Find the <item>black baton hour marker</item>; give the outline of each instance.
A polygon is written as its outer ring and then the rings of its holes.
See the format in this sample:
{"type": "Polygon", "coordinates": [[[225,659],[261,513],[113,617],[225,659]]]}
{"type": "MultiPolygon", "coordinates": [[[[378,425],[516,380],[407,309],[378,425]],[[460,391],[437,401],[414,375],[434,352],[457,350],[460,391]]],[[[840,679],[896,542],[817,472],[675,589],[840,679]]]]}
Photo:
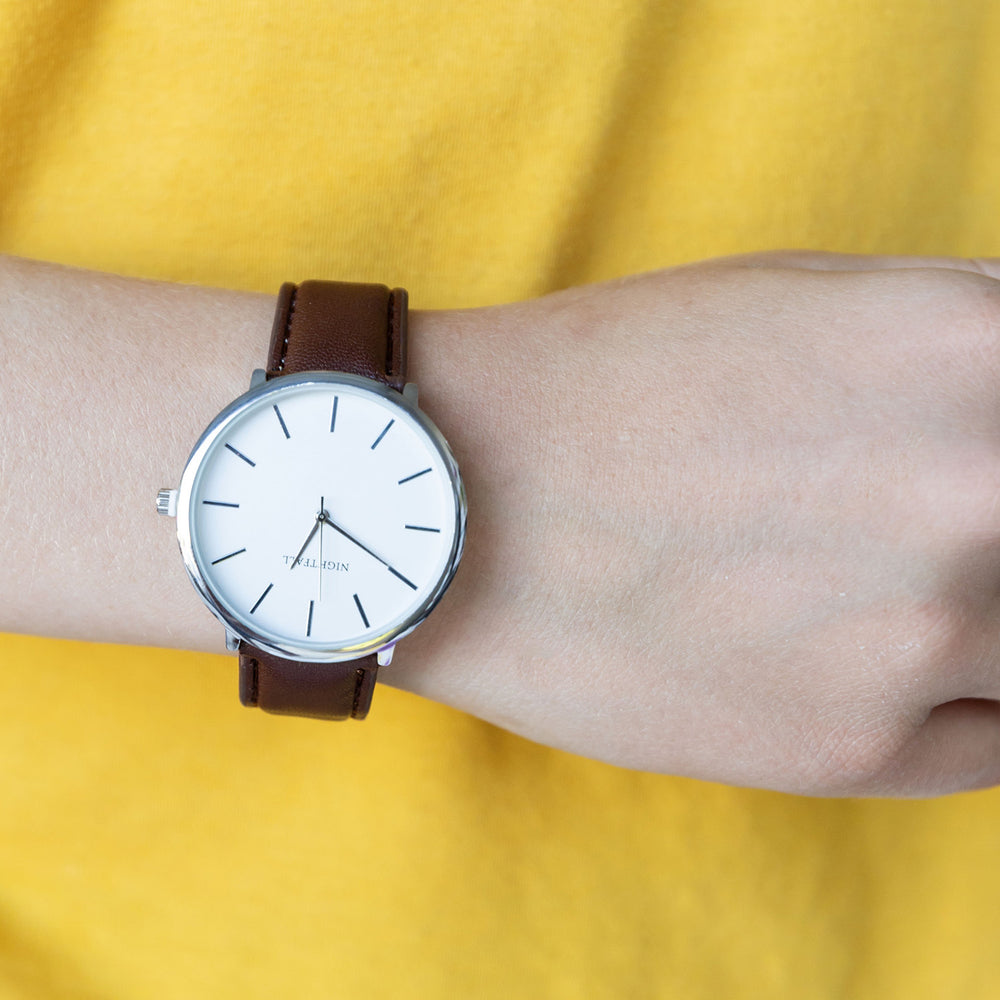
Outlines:
{"type": "Polygon", "coordinates": [[[240,504],[236,503],[219,501],[207,500],[202,500],[203,505],[232,508],[239,508],[240,504]]]}
{"type": "Polygon", "coordinates": [[[414,590],[418,589],[416,584],[413,583],[391,566],[388,566],[389,571],[409,587],[414,590]]]}
{"type": "Polygon", "coordinates": [[[332,434],[335,430],[339,397],[334,395],[330,427],[330,431],[332,434]]]}
{"type": "Polygon", "coordinates": [[[374,450],[382,440],[391,427],[395,423],[393,418],[389,422],[379,435],[371,446],[371,449],[374,450]]]}
{"type": "Polygon", "coordinates": [[[282,430],[286,439],[290,439],[290,434],[284,421],[277,404],[273,404],[273,409],[276,415],[282,430]]]}
{"type": "Polygon", "coordinates": [[[309,604],[309,608],[307,625],[306,634],[307,637],[311,636],[311,630],[313,618],[314,604],[315,602],[311,600],[309,604]]]}
{"type": "Polygon", "coordinates": [[[370,626],[369,621],[367,617],[357,594],[355,593],[353,596],[354,601],[364,624],[365,628],[369,628],[370,626]]]}
{"type": "Polygon", "coordinates": [[[216,565],[226,560],[243,553],[247,551],[244,547],[240,549],[230,553],[217,559],[212,561],[211,565],[215,566],[216,565]]]}
{"type": "Polygon", "coordinates": [[[225,447],[253,468],[257,464],[249,458],[230,444],[226,442],[225,447]]]}
{"type": "Polygon", "coordinates": [[[432,471],[430,467],[399,480],[397,484],[401,485],[411,481],[432,471]]]}
{"type": "Polygon", "coordinates": [[[273,583],[268,585],[268,586],[260,597],[250,610],[250,614],[253,614],[258,608],[273,587],[273,583]]]}
{"type": "Polygon", "coordinates": [[[403,528],[410,530],[424,532],[440,533],[441,529],[430,527],[419,526],[407,524],[403,528]]]}

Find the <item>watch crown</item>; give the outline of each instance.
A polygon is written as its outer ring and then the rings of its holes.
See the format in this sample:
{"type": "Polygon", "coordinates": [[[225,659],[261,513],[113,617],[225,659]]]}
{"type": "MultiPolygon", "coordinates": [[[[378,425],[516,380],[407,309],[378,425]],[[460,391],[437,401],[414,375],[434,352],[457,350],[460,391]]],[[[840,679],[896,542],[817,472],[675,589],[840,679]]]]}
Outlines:
{"type": "Polygon", "coordinates": [[[174,517],[176,514],[177,489],[162,489],[157,493],[156,502],[156,506],[157,512],[161,515],[174,517]]]}

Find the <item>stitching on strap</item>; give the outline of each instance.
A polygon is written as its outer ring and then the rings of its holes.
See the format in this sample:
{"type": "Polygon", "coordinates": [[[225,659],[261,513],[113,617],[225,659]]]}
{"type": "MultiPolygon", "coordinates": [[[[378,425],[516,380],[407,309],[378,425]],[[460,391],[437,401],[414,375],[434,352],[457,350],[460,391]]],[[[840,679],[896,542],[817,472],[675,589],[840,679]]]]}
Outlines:
{"type": "Polygon", "coordinates": [[[240,690],[241,702],[248,707],[259,707],[259,661],[255,658],[243,653],[240,657],[240,690]]]}
{"type": "Polygon", "coordinates": [[[298,285],[292,291],[286,316],[282,346],[277,366],[277,371],[282,371],[285,366],[290,337],[290,329],[293,315],[295,311],[298,291],[298,285]]]}
{"type": "Polygon", "coordinates": [[[355,670],[355,686],[352,705],[351,716],[356,717],[365,680],[365,671],[362,667],[355,670]]]}
{"type": "Polygon", "coordinates": [[[387,376],[392,377],[395,373],[393,369],[395,330],[394,318],[395,310],[395,295],[390,291],[388,302],[388,322],[387,355],[384,370],[387,376]]]}

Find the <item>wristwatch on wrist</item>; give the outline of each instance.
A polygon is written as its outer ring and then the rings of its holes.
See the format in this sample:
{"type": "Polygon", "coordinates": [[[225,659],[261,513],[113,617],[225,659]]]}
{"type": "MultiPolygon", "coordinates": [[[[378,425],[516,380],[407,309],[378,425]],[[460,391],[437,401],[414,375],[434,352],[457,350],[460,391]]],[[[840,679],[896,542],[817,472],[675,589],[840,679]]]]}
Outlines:
{"type": "Polygon", "coordinates": [[[416,386],[405,381],[407,292],[378,285],[309,281],[280,290],[266,369],[254,371],[249,388],[213,420],[192,450],[177,488],[158,492],[157,511],[176,517],[178,540],[188,574],[203,601],[225,627],[227,648],[239,653],[240,701],[270,712],[329,719],[364,718],[370,705],[378,667],[389,664],[395,644],[425,619],[450,584],[462,555],[467,503],[458,467],[444,438],[417,405],[416,386]]]}

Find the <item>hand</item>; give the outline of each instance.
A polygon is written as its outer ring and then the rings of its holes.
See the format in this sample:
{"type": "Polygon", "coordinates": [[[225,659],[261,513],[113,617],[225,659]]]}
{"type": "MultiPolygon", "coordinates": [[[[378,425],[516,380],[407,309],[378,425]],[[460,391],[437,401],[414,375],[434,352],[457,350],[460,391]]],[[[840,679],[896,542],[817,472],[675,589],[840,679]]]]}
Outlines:
{"type": "Polygon", "coordinates": [[[327,525],[384,566],[396,577],[412,589],[416,590],[417,586],[408,579],[388,562],[334,521],[325,508],[325,498],[321,498],[320,510],[316,517],[315,522],[305,541],[289,567],[293,569],[297,564],[318,532],[320,533],[320,553],[319,557],[320,579],[319,599],[322,600],[322,571],[323,567],[322,546],[322,526],[327,525]]]}
{"type": "MultiPolygon", "coordinates": [[[[312,541],[316,534],[321,528],[325,520],[325,511],[323,507],[323,502],[321,497],[320,513],[316,516],[313,526],[310,531],[300,549],[290,564],[290,570],[295,568],[312,541]]],[[[319,563],[322,565],[322,558],[319,563]]]]}
{"type": "MultiPolygon", "coordinates": [[[[323,544],[322,527],[327,521],[327,516],[325,508],[325,498],[321,496],[320,510],[316,517],[314,524],[305,541],[290,565],[290,569],[294,569],[298,565],[301,558],[315,536],[319,532],[318,588],[317,601],[322,602],[323,562],[323,544]]],[[[312,618],[312,604],[310,604],[310,626],[312,618]]]]}
{"type": "Polygon", "coordinates": [[[359,548],[384,566],[395,576],[413,590],[417,590],[417,585],[413,583],[384,559],[336,523],[324,510],[318,520],[328,525],[359,548]]]}
{"type": "Polygon", "coordinates": [[[441,698],[536,740],[632,767],[811,794],[933,794],[1000,782],[1000,268],[994,263],[791,254],[733,258],[562,293],[533,303],[424,319],[442,340],[418,375],[444,429],[464,462],[470,498],[469,552],[450,595],[386,675],[395,683],[441,698]],[[478,344],[503,357],[499,386],[477,376],[478,344]]]}

